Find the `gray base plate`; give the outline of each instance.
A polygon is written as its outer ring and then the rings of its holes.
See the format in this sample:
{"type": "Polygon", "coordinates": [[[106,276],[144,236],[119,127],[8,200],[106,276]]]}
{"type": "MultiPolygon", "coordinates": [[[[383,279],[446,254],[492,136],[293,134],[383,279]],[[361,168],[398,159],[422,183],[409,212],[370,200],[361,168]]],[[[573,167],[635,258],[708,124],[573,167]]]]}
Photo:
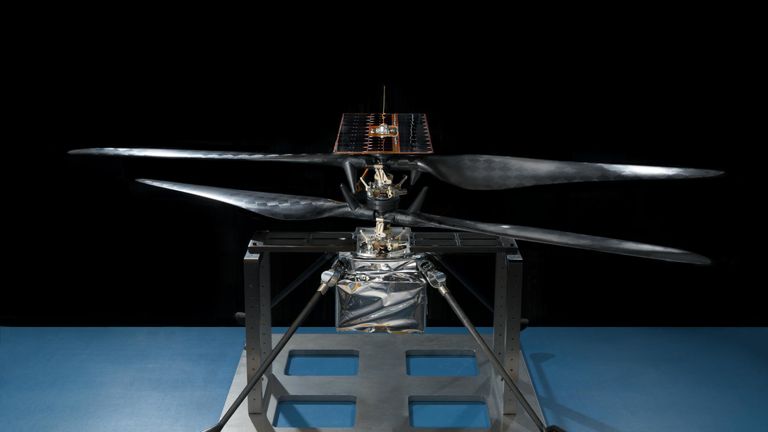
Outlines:
{"type": "MultiPolygon", "coordinates": [[[[351,430],[370,432],[439,432],[447,429],[411,428],[409,421],[408,398],[440,400],[484,400],[488,406],[491,428],[486,430],[502,432],[536,431],[533,423],[520,408],[517,415],[499,415],[499,395],[503,388],[502,380],[494,377],[490,363],[469,335],[423,334],[415,335],[363,334],[296,334],[274,362],[265,393],[266,404],[263,414],[249,414],[245,402],[237,411],[224,430],[228,432],[307,432],[347,432],[351,430]],[[288,396],[313,396],[320,401],[329,396],[352,396],[356,402],[356,419],[354,429],[316,428],[280,428],[271,426],[277,402],[288,396]],[[284,374],[290,350],[354,350],[359,352],[358,375],[341,377],[289,376],[284,374]],[[430,377],[408,376],[406,372],[406,353],[409,349],[424,354],[434,351],[474,351],[477,359],[478,374],[474,376],[450,377],[430,377]]],[[[519,370],[518,386],[540,416],[541,410],[524,359],[519,370]]],[[[243,354],[236,372],[222,414],[246,385],[246,360],[243,354]]],[[[452,428],[451,431],[482,431],[487,429],[468,429],[452,428]]]]}

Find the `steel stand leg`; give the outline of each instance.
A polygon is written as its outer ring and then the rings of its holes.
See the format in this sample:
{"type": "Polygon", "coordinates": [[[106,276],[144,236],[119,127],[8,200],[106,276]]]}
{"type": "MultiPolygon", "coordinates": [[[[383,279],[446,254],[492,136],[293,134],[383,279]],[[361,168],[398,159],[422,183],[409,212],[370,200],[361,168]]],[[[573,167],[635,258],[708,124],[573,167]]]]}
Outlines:
{"type": "Polygon", "coordinates": [[[328,280],[321,283],[319,287],[310,300],[279,341],[249,380],[246,386],[241,392],[231,406],[221,418],[217,424],[203,432],[220,432],[249,394],[260,381],[261,378],[274,361],[296,331],[315,307],[319,300],[327,291],[331,287],[335,286],[342,272],[342,265],[338,262],[333,265],[333,273],[328,280]]]}

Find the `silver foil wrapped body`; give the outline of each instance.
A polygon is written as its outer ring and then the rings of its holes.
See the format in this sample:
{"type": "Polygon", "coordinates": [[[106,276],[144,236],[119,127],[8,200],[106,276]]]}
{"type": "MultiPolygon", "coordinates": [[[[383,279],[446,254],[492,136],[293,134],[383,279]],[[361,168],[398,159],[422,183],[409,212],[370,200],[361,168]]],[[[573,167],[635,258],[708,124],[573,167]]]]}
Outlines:
{"type": "Polygon", "coordinates": [[[427,302],[427,283],[417,268],[417,260],[423,258],[419,254],[400,258],[371,258],[359,257],[352,253],[341,253],[338,257],[346,263],[347,270],[338,282],[336,288],[336,326],[339,331],[347,331],[403,333],[416,333],[423,332],[426,324],[427,302]]]}

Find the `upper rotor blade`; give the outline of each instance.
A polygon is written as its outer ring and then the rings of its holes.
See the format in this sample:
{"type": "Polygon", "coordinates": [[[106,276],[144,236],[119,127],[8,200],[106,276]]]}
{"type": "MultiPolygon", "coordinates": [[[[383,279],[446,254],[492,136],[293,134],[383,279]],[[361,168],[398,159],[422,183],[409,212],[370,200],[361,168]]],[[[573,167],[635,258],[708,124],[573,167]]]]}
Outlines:
{"type": "Polygon", "coordinates": [[[258,214],[277,219],[288,220],[304,220],[331,217],[339,217],[361,219],[372,218],[372,211],[362,208],[352,211],[346,203],[324,198],[311,197],[230,189],[165,181],[145,179],[138,179],[139,182],[153,186],[191,194],[230,204],[258,214]]]}
{"type": "Polygon", "coordinates": [[[228,151],[172,149],[140,148],[87,148],[68,151],[69,154],[78,155],[96,155],[138,157],[168,158],[185,159],[212,159],[235,160],[291,162],[336,165],[341,166],[350,157],[332,154],[274,154],[228,151]]]}
{"type": "Polygon", "coordinates": [[[708,177],[720,175],[721,171],[701,169],[577,162],[542,160],[504,156],[482,155],[457,155],[453,156],[427,156],[421,159],[394,161],[393,166],[402,169],[410,169],[415,168],[427,172],[444,181],[466,189],[481,190],[493,190],[562,183],[650,179],[678,179],[708,177]]]}
{"type": "Polygon", "coordinates": [[[400,211],[396,213],[394,222],[405,225],[452,229],[513,238],[528,241],[582,249],[668,261],[705,265],[712,263],[707,257],[682,250],[629,241],[531,227],[478,222],[420,213],[410,214],[400,211]]]}

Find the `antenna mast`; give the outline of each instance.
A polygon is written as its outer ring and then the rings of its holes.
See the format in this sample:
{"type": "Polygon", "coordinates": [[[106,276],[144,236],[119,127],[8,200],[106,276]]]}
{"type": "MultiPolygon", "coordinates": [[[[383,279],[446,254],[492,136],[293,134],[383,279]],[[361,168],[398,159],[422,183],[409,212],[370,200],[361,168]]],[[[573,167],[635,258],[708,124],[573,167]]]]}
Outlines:
{"type": "Polygon", "coordinates": [[[386,85],[383,85],[383,89],[382,108],[382,120],[386,110],[385,111],[386,106],[386,85]]]}

